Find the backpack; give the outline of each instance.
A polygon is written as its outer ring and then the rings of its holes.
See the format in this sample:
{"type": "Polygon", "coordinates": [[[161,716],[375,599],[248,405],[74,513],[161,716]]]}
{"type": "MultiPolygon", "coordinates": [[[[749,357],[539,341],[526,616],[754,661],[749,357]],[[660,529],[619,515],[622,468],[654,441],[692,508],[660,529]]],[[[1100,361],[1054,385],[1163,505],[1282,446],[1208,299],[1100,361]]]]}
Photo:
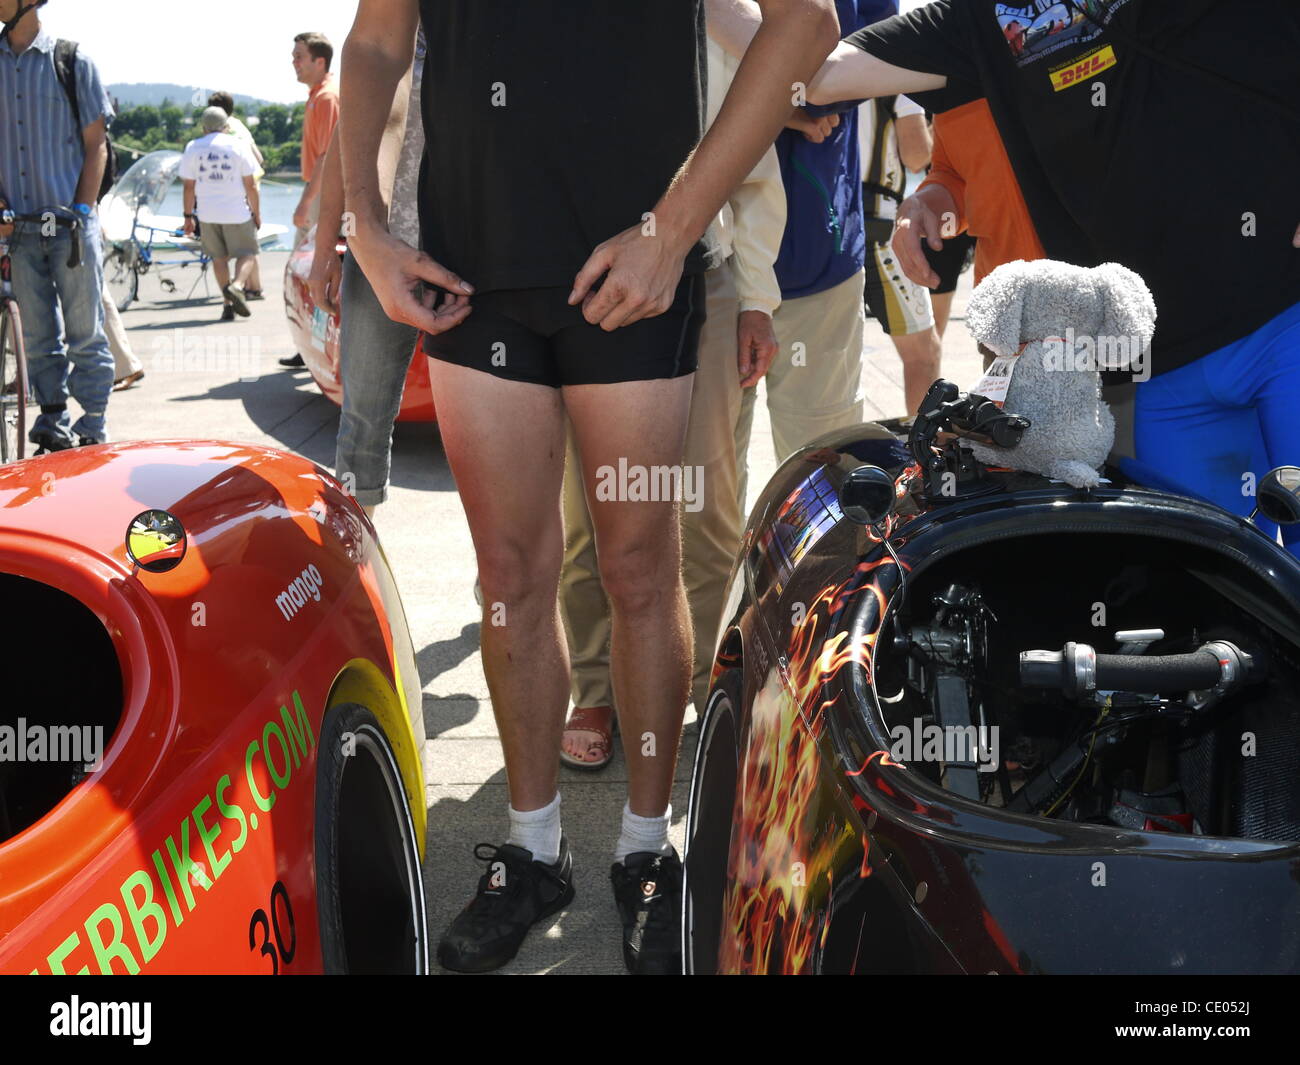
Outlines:
{"type": "MultiPolygon", "coordinates": [[[[57,77],[69,101],[78,133],[83,129],[78,101],[75,74],[75,64],[78,48],[78,43],[60,38],[56,43],[54,58],[57,77]]],[[[99,191],[96,198],[97,202],[101,201],[117,180],[118,170],[116,151],[112,142],[106,133],[107,157],[99,191]]]]}

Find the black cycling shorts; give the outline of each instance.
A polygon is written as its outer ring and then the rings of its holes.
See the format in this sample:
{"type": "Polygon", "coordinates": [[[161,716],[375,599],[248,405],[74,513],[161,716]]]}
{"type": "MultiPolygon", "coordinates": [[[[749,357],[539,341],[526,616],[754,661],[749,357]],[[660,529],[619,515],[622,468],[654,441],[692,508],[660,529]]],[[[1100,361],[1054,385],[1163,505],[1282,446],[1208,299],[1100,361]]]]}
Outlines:
{"type": "Polygon", "coordinates": [[[463,323],[442,334],[424,336],[424,351],[434,358],[487,372],[506,379],[550,386],[614,383],[682,377],[696,371],[698,341],[705,318],[705,281],[702,273],[683,277],[668,311],[608,332],[584,320],[581,305],[570,306],[567,302],[571,289],[556,287],[491,291],[470,296],[473,310],[463,323]]]}
{"type": "Polygon", "coordinates": [[[944,240],[942,250],[935,252],[926,241],[922,241],[921,246],[931,266],[940,279],[939,285],[932,291],[932,295],[946,294],[955,291],[961,274],[970,266],[974,253],[975,239],[965,232],[944,240]]]}

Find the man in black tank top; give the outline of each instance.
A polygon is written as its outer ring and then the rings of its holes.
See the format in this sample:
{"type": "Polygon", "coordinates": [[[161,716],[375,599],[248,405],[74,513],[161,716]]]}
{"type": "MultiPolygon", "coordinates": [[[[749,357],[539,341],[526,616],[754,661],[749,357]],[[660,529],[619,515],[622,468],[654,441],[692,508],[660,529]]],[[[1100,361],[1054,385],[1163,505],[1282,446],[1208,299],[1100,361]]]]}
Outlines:
{"type": "Polygon", "coordinates": [[[789,116],[793,86],[806,81],[836,43],[838,26],[831,0],[761,0],[765,21],[736,77],[722,113],[701,141],[706,71],[702,0],[363,0],[343,55],[342,142],[348,205],[357,222],[351,247],[389,316],[423,329],[443,439],[475,544],[483,598],[482,658],[504,751],[509,787],[509,839],[478,856],[488,864],[475,896],[447,930],[437,951],[443,966],[468,972],[498,968],[514,956],[531,925],[563,908],[573,896],[572,860],[559,818],[558,755],[569,690],[567,652],[556,608],[563,547],[560,496],[567,416],[574,428],[597,540],[601,575],[613,612],[612,671],[628,765],[629,794],[610,878],[624,926],[624,961],[635,972],[679,971],[680,862],[667,840],[672,780],[691,673],[691,633],[681,578],[677,505],[692,481],[681,460],[703,304],[701,276],[714,252],[702,236],[728,195],[752,169],[789,116]],[[429,53],[423,90],[427,151],[421,182],[421,252],[388,235],[375,157],[398,79],[409,65],[417,17],[422,19],[429,53]]]}

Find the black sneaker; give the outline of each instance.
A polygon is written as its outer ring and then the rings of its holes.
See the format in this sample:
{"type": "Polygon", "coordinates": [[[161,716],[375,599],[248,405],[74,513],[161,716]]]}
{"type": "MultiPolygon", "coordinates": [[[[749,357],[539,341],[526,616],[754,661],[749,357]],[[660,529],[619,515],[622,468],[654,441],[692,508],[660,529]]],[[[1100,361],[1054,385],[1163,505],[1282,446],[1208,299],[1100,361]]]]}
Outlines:
{"type": "Polygon", "coordinates": [[[95,446],[106,442],[107,441],[85,436],[81,436],[78,440],[77,447],[95,446]]]}
{"type": "Polygon", "coordinates": [[[262,289],[245,289],[245,299],[249,302],[265,300],[265,297],[262,289]]]}
{"type": "Polygon", "coordinates": [[[300,353],[293,356],[279,359],[278,361],[280,366],[287,369],[301,369],[305,368],[305,363],[300,353]]]}
{"type": "Polygon", "coordinates": [[[437,957],[442,967],[461,972],[487,972],[504,966],[516,955],[532,925],[564,908],[574,897],[572,878],[572,858],[566,839],[561,839],[559,859],[553,866],[534,861],[530,850],[511,845],[477,844],[474,856],[488,863],[488,870],[479,880],[476,895],[449,926],[438,947],[437,957]]]}
{"type": "Polygon", "coordinates": [[[222,322],[233,322],[236,316],[234,307],[230,304],[224,304],[223,311],[220,320],[222,322]]]}
{"type": "Polygon", "coordinates": [[[680,915],[682,896],[682,864],[674,848],[668,856],[643,851],[631,854],[621,863],[612,864],[610,877],[623,926],[623,949],[625,964],[631,973],[646,975],[669,975],[682,973],[680,915]]]}
{"type": "Polygon", "coordinates": [[[248,307],[243,288],[233,283],[223,287],[223,294],[234,309],[235,313],[242,317],[248,317],[252,314],[248,307]]]}
{"type": "Polygon", "coordinates": [[[29,441],[37,447],[33,455],[40,456],[70,449],[75,446],[70,436],[66,436],[47,429],[33,429],[29,435],[29,441]]]}

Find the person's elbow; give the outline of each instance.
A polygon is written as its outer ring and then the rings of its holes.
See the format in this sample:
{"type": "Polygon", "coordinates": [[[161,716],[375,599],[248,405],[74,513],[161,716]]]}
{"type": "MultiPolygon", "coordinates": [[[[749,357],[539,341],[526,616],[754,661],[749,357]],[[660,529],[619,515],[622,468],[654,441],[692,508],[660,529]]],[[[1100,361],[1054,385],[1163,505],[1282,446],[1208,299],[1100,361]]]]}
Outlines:
{"type": "Polygon", "coordinates": [[[848,99],[858,98],[845,90],[846,74],[845,65],[862,55],[854,46],[840,44],[831,51],[826,59],[809,83],[806,90],[806,102],[815,106],[829,105],[848,99]]]}
{"type": "Polygon", "coordinates": [[[900,160],[907,170],[915,173],[919,173],[925,170],[930,164],[931,154],[924,146],[908,145],[900,145],[900,160]]]}

